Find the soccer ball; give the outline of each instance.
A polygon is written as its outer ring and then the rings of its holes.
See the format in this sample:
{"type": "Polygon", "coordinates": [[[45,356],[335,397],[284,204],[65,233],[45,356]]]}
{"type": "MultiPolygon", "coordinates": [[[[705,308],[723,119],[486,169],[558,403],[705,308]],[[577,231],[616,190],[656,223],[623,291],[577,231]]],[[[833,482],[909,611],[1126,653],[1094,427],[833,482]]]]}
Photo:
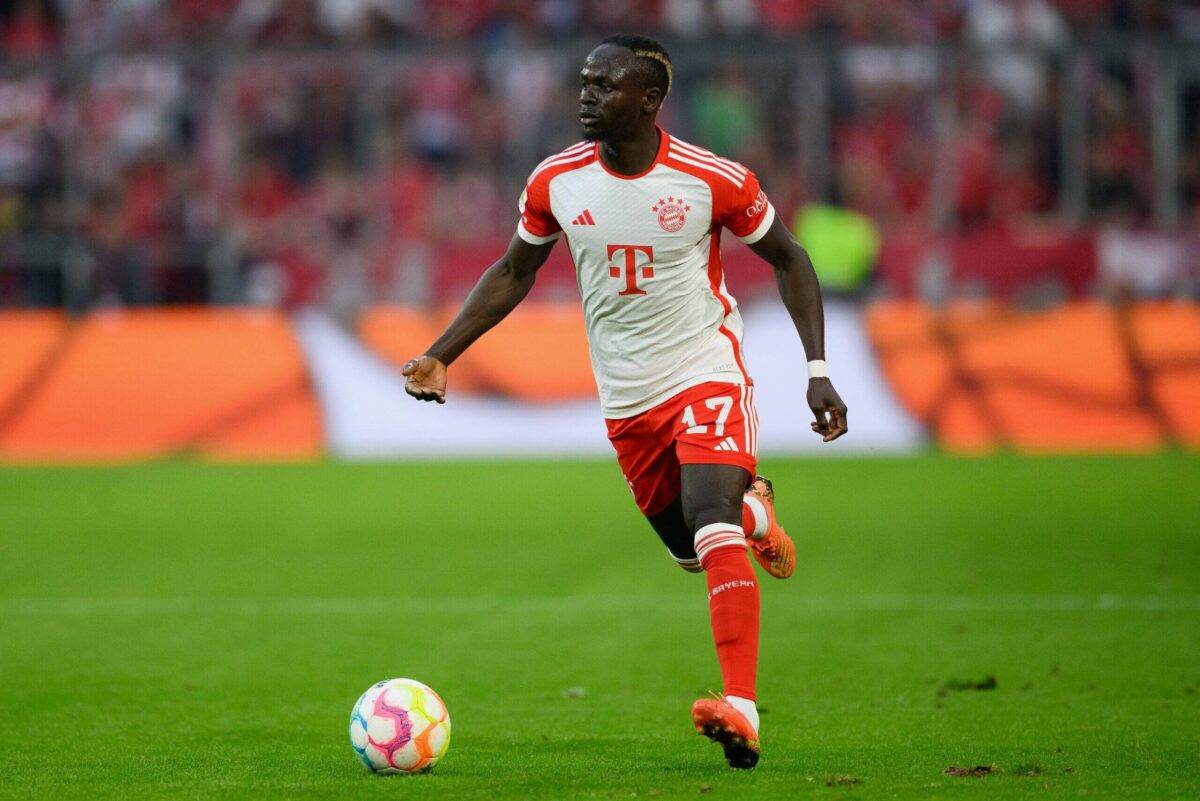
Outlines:
{"type": "Polygon", "coordinates": [[[431,770],[445,754],[449,744],[451,725],[447,709],[436,692],[420,682],[403,677],[377,682],[361,696],[353,707],[349,730],[351,745],[360,759],[371,771],[384,774],[425,772],[431,770]]]}

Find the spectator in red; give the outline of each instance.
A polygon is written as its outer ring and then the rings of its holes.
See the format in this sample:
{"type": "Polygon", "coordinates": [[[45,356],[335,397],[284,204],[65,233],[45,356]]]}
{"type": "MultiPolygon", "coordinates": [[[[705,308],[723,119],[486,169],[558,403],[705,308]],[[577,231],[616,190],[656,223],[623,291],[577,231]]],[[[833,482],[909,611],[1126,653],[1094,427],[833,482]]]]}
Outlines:
{"type": "Polygon", "coordinates": [[[57,14],[51,0],[19,0],[15,4],[6,9],[0,19],[0,50],[7,59],[29,59],[49,56],[55,51],[59,38],[57,14]]]}

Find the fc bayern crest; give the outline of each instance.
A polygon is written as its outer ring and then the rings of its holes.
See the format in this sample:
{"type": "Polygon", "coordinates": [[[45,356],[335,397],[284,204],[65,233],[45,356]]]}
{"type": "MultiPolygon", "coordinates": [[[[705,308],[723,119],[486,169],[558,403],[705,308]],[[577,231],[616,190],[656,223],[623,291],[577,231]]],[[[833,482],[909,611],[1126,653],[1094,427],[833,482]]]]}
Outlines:
{"type": "Polygon", "coordinates": [[[671,233],[679,231],[686,224],[686,213],[691,211],[692,207],[681,198],[670,196],[666,198],[659,198],[657,203],[651,207],[652,212],[656,213],[659,225],[665,231],[671,233]]]}

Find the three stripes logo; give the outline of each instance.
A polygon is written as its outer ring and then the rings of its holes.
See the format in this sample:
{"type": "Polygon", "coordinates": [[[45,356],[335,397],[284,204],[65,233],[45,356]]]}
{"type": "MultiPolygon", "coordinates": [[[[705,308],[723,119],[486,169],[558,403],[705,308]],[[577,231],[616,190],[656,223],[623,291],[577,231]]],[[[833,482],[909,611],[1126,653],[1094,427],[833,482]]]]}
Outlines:
{"type": "Polygon", "coordinates": [[[721,451],[726,451],[739,452],[739,448],[734,440],[731,436],[728,436],[713,448],[714,450],[721,451]]]}
{"type": "Polygon", "coordinates": [[[597,225],[589,210],[585,209],[579,216],[572,221],[572,225],[597,225]]]}

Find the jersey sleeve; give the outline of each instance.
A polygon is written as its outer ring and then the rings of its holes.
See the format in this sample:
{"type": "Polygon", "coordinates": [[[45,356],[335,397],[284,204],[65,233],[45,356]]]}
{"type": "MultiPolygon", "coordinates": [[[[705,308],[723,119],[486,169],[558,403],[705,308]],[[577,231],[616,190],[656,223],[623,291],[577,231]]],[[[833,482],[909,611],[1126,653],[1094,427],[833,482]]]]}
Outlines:
{"type": "Polygon", "coordinates": [[[775,211],[753,172],[748,171],[740,187],[730,182],[719,182],[717,195],[714,199],[714,216],[718,222],[747,244],[752,244],[762,238],[770,228],[775,218],[775,211]]]}
{"type": "Polygon", "coordinates": [[[522,239],[531,244],[537,245],[549,243],[557,239],[561,229],[551,210],[549,195],[549,182],[535,173],[527,182],[518,202],[520,217],[517,227],[517,233],[522,239]]]}

